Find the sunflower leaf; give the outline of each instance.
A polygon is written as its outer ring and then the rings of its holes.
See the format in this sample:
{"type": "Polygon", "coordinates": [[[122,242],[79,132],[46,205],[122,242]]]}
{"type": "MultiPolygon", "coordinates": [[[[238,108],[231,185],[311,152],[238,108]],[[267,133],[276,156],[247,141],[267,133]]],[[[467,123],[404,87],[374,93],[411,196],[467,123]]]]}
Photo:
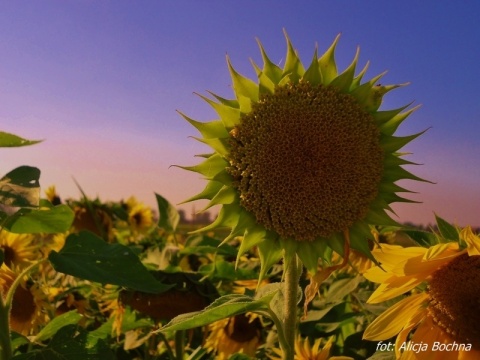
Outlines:
{"type": "Polygon", "coordinates": [[[138,257],[129,247],[119,244],[109,244],[94,234],[87,231],[83,231],[77,234],[72,234],[67,237],[64,247],[58,252],[52,251],[48,258],[56,271],[84,279],[104,284],[113,284],[148,293],[161,293],[166,291],[173,286],[163,284],[156,280],[140,261],[138,257]]]}
{"type": "Polygon", "coordinates": [[[7,218],[3,224],[4,228],[13,233],[49,233],[47,234],[66,232],[70,227],[74,218],[74,212],[66,205],[59,205],[49,208],[34,209],[22,208],[12,215],[7,218]]]}
{"type": "Polygon", "coordinates": [[[159,194],[155,194],[158,206],[159,215],[158,226],[168,231],[175,231],[180,219],[180,216],[178,212],[175,207],[159,194]]]}
{"type": "Polygon", "coordinates": [[[435,217],[438,228],[439,231],[441,236],[446,240],[441,242],[451,241],[453,240],[458,242],[459,238],[459,234],[456,228],[442,218],[435,214],[435,217]]]}
{"type": "Polygon", "coordinates": [[[231,294],[220,297],[202,311],[184,314],[178,316],[173,319],[166,325],[156,332],[164,332],[169,331],[184,330],[202,326],[227,318],[248,312],[263,311],[268,310],[270,302],[276,293],[276,291],[273,291],[260,298],[256,299],[245,295],[235,294],[231,294]]]}
{"type": "Polygon", "coordinates": [[[282,258],[283,254],[283,250],[280,244],[278,239],[270,234],[267,234],[263,241],[257,244],[259,255],[261,262],[261,268],[259,276],[259,281],[263,280],[270,268],[282,258]]]}
{"type": "Polygon", "coordinates": [[[46,347],[39,347],[26,353],[17,355],[13,358],[16,360],[42,360],[46,359],[53,360],[63,360],[68,359],[72,360],[97,359],[113,360],[116,357],[103,341],[98,343],[95,347],[91,348],[87,347],[87,331],[79,326],[70,324],[58,330],[46,347]]]}
{"type": "Polygon", "coordinates": [[[43,140],[27,140],[16,135],[0,131],[0,147],[18,147],[32,145],[40,142],[43,140]]]}
{"type": "Polygon", "coordinates": [[[52,320],[34,337],[33,342],[41,342],[51,338],[64,326],[77,324],[83,316],[76,311],[78,310],[73,310],[56,317],[52,320]]]}

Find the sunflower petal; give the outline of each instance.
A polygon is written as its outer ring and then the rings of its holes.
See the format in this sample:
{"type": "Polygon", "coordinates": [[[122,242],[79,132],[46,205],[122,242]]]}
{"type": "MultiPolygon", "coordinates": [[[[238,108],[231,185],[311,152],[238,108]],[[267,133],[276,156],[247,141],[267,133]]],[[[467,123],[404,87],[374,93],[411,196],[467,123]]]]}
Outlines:
{"type": "Polygon", "coordinates": [[[480,238],[479,236],[474,234],[470,226],[467,227],[461,230],[460,234],[460,238],[467,243],[467,251],[470,257],[471,256],[480,255],[480,238]]]}
{"type": "Polygon", "coordinates": [[[376,341],[388,339],[398,334],[404,327],[406,322],[414,316],[422,305],[428,298],[428,295],[422,293],[420,294],[406,297],[389,308],[379,316],[368,326],[363,335],[363,339],[376,341]]]}

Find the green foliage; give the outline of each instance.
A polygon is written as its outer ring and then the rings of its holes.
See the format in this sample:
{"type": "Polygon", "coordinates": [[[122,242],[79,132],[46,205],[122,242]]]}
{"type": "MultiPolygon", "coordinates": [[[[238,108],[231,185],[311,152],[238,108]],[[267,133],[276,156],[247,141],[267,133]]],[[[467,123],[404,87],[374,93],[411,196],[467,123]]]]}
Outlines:
{"type": "Polygon", "coordinates": [[[65,245],[60,252],[51,251],[49,259],[56,271],[75,276],[80,278],[105,284],[114,284],[149,293],[161,293],[172,287],[159,282],[152,276],[134,253],[128,247],[118,244],[109,244],[97,236],[89,232],[81,232],[78,234],[72,234],[67,237],[65,245]]]}
{"type": "Polygon", "coordinates": [[[22,208],[5,220],[3,224],[4,228],[13,233],[23,234],[32,233],[43,233],[48,234],[61,233],[67,231],[70,227],[74,218],[74,213],[67,205],[58,205],[53,207],[36,209],[26,208],[22,208]]]}
{"type": "Polygon", "coordinates": [[[75,325],[68,325],[61,328],[56,332],[51,340],[46,347],[36,347],[34,350],[27,353],[14,356],[13,360],[87,360],[114,360],[115,358],[113,353],[103,342],[99,342],[94,348],[87,348],[87,332],[82,328],[75,325]]]}
{"type": "Polygon", "coordinates": [[[452,225],[440,217],[436,215],[435,215],[437,226],[441,236],[444,239],[440,239],[441,242],[456,241],[460,240],[459,239],[459,234],[456,228],[452,225]]]}
{"type": "Polygon", "coordinates": [[[41,140],[29,140],[25,139],[13,134],[0,131],[0,147],[18,147],[32,145],[41,142],[41,140]]]}
{"type": "Polygon", "coordinates": [[[82,317],[76,310],[72,310],[55,318],[50,322],[34,337],[33,342],[42,342],[51,338],[63,327],[69,325],[75,325],[79,322],[82,317]]]}
{"type": "Polygon", "coordinates": [[[180,217],[177,210],[164,198],[160,194],[155,194],[158,206],[159,215],[158,226],[168,231],[174,232],[176,229],[179,222],[180,217]]]}
{"type": "Polygon", "coordinates": [[[276,293],[273,291],[257,299],[248,296],[236,294],[226,295],[219,298],[201,312],[189,313],[177,316],[161,329],[162,332],[172,331],[185,330],[205,325],[223,319],[248,312],[268,311],[270,302],[276,293]]]}

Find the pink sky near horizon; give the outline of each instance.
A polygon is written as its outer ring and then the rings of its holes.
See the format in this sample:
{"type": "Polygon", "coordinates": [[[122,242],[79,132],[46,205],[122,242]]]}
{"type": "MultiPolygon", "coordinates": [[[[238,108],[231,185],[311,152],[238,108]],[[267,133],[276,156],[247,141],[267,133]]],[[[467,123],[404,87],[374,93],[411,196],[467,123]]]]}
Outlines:
{"type": "MultiPolygon", "coordinates": [[[[172,203],[177,204],[201,191],[206,183],[199,175],[170,165],[194,165],[202,160],[193,156],[208,149],[192,139],[178,143],[179,139],[157,141],[152,137],[141,135],[128,135],[112,132],[107,136],[94,136],[90,133],[77,130],[71,133],[62,132],[62,139],[39,123],[41,131],[14,126],[3,129],[31,139],[46,138],[42,143],[22,148],[1,149],[5,166],[10,170],[19,165],[30,165],[39,167],[42,171],[41,179],[42,191],[51,185],[55,185],[61,198],[80,198],[80,193],[73,179],[77,181],[90,198],[98,197],[104,201],[118,201],[133,196],[156,209],[155,193],[160,194],[172,203]],[[84,149],[98,149],[92,153],[84,149]],[[36,132],[44,136],[35,137],[36,132]]],[[[417,194],[404,194],[406,198],[421,202],[417,204],[392,204],[397,216],[392,215],[399,223],[408,221],[426,225],[435,223],[434,213],[460,226],[470,225],[479,227],[478,215],[480,211],[480,203],[471,200],[480,198],[480,190],[473,178],[470,182],[457,183],[455,174],[467,165],[457,161],[455,154],[442,154],[445,158],[442,168],[430,163],[428,158],[440,156],[435,153],[421,152],[421,138],[413,142],[418,145],[414,155],[409,157],[412,161],[423,160],[424,164],[417,166],[408,166],[407,169],[416,175],[435,182],[435,184],[405,180],[399,184],[417,194]]],[[[190,215],[193,209],[200,210],[206,202],[195,202],[176,206],[190,215]]],[[[185,137],[197,134],[193,127],[185,137]]]]}

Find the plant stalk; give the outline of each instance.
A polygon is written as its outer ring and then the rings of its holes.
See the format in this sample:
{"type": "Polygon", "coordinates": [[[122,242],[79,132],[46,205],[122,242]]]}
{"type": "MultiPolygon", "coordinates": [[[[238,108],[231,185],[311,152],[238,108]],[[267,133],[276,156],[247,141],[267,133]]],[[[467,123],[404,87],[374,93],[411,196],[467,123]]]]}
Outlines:
{"type": "Polygon", "coordinates": [[[175,358],[178,360],[183,360],[184,350],[185,334],[185,330],[177,330],[175,333],[175,358]]]}
{"type": "Polygon", "coordinates": [[[0,360],[10,360],[12,357],[12,352],[10,335],[9,324],[9,308],[8,304],[4,303],[2,294],[0,294],[0,360]]]}
{"type": "Polygon", "coordinates": [[[283,349],[283,360],[294,360],[294,346],[296,334],[298,315],[297,303],[298,295],[298,287],[299,273],[297,256],[295,254],[288,264],[283,264],[286,266],[284,279],[285,283],[284,304],[284,319],[283,324],[284,330],[284,334],[287,345],[285,349],[283,349]]]}

